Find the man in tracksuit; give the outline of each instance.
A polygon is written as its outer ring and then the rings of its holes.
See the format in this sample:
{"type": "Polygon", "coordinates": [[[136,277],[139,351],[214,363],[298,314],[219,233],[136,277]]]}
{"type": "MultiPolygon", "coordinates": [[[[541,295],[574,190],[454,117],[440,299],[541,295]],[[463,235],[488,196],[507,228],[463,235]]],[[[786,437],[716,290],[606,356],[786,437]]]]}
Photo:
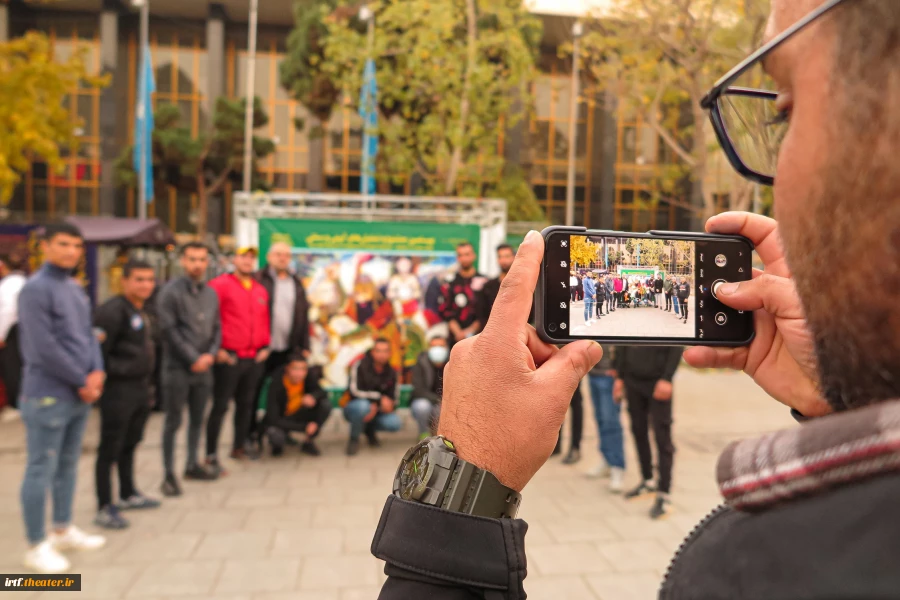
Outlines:
{"type": "Polygon", "coordinates": [[[26,532],[31,547],[24,558],[27,567],[41,573],[59,573],[67,570],[71,564],[59,551],[71,549],[97,549],[106,543],[102,536],[88,535],[70,523],[83,434],[92,404],[101,397],[105,379],[100,348],[92,330],[89,300],[84,291],[70,276],[84,255],[82,234],[70,223],[47,225],[42,245],[45,264],[21,289],[18,308],[20,343],[24,366],[21,413],[26,428],[27,464],[21,490],[21,500],[26,532]],[[47,492],[52,491],[52,530],[48,536],[45,526],[47,492]]]}
{"type": "Polygon", "coordinates": [[[243,247],[238,249],[233,259],[234,272],[221,275],[209,283],[218,296],[220,309],[222,340],[214,368],[214,401],[207,425],[206,450],[207,466],[221,474],[221,466],[217,456],[217,451],[222,422],[227,411],[229,402],[233,398],[235,402],[234,421],[234,437],[230,456],[234,459],[258,458],[257,451],[247,444],[259,381],[263,374],[264,364],[269,355],[270,331],[269,296],[264,286],[252,277],[258,252],[255,247],[243,247]]]}
{"type": "Polygon", "coordinates": [[[683,348],[679,347],[631,347],[623,346],[616,348],[613,364],[616,375],[612,397],[619,402],[624,396],[627,400],[632,432],[641,468],[642,482],[634,489],[626,494],[625,498],[631,500],[655,492],[657,496],[650,512],[651,519],[659,519],[669,512],[669,498],[674,451],[671,434],[673,389],[672,380],[680,362],[683,348]],[[652,457],[649,439],[649,429],[652,425],[657,449],[659,478],[656,486],[652,484],[653,474],[652,457]]]}
{"type": "Polygon", "coordinates": [[[358,361],[351,366],[350,373],[349,390],[350,398],[343,410],[345,419],[350,423],[350,438],[347,448],[347,455],[352,456],[358,453],[360,435],[365,432],[369,445],[375,447],[381,445],[376,436],[377,431],[398,431],[402,424],[395,410],[396,403],[399,399],[399,380],[396,373],[389,363],[391,352],[390,342],[384,338],[377,338],[372,348],[358,361]]]}
{"type": "Polygon", "coordinates": [[[212,368],[221,340],[218,299],[216,293],[204,283],[210,258],[207,247],[199,242],[190,242],[181,249],[181,262],[185,275],[168,283],[160,293],[157,310],[163,337],[163,359],[162,378],[164,390],[163,396],[166,414],[162,440],[165,477],[161,490],[165,496],[179,496],[182,492],[174,473],[174,447],[176,431],[180,428],[185,405],[189,410],[188,452],[185,478],[208,482],[217,478],[217,474],[200,466],[198,459],[198,449],[206,408],[212,385],[212,368]]]}
{"type": "Polygon", "coordinates": [[[156,355],[152,326],[144,307],[155,286],[155,274],[151,265],[143,261],[130,260],[123,265],[121,281],[122,294],[112,298],[98,308],[94,316],[95,331],[100,341],[107,374],[106,386],[99,402],[101,415],[100,440],[95,468],[98,511],[94,524],[109,529],[122,529],[130,525],[118,510],[157,508],[160,501],[145,496],[138,491],[134,482],[134,456],[136,448],[142,438],[151,407],[156,355]],[[112,502],[111,472],[113,463],[117,463],[120,501],[118,506],[112,502]]]}
{"type": "Polygon", "coordinates": [[[676,287],[677,296],[679,305],[680,305],[681,317],[684,323],[687,323],[688,317],[688,300],[690,296],[691,287],[686,278],[682,277],[680,282],[676,287]]]}

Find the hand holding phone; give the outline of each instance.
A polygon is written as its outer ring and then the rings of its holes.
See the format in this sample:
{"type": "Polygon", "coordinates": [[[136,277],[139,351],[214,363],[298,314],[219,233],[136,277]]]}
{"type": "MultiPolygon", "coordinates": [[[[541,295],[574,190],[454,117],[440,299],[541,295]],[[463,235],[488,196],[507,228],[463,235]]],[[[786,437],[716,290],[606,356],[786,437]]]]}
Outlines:
{"type": "Polygon", "coordinates": [[[718,301],[717,290],[725,283],[745,281],[751,279],[753,244],[741,236],[652,231],[646,234],[591,230],[580,227],[550,227],[543,231],[546,246],[540,274],[541,278],[535,292],[536,328],[542,339],[549,343],[560,344],[582,339],[626,345],[678,345],[739,346],[749,344],[754,335],[753,312],[733,309],[718,301]]]}

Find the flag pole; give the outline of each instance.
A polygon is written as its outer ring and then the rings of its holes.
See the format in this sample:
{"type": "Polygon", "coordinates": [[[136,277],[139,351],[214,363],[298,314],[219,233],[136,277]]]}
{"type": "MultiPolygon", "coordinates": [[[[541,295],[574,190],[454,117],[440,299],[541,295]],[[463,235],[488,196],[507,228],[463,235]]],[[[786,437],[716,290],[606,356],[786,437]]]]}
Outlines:
{"type": "Polygon", "coordinates": [[[245,193],[251,193],[252,163],[253,122],[255,98],[255,83],[257,36],[258,6],[258,0],[251,0],[249,18],[248,64],[246,92],[244,148],[243,189],[245,193]]]}
{"type": "MultiPolygon", "coordinates": [[[[149,0],[142,0],[140,4],[140,26],[141,70],[140,85],[144,86],[148,85],[146,74],[148,55],[147,50],[149,42],[149,0]]],[[[147,217],[146,176],[148,158],[147,154],[149,145],[147,140],[142,140],[140,151],[141,155],[138,190],[138,218],[144,221],[147,217]]],[[[139,92],[139,112],[146,121],[148,109],[152,111],[152,107],[146,106],[148,94],[142,88],[139,92]]],[[[146,127],[143,134],[147,135],[146,127]]]]}

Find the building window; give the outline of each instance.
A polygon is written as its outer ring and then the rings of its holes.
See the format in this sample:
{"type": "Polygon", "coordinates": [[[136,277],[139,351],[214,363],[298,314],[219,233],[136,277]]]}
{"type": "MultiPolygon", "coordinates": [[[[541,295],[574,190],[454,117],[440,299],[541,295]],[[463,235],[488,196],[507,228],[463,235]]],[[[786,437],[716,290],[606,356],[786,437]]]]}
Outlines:
{"type": "Polygon", "coordinates": [[[570,114],[571,79],[554,62],[546,72],[538,76],[533,87],[535,110],[528,124],[529,138],[527,158],[524,166],[539,202],[543,206],[548,217],[556,223],[556,216],[565,214],[569,143],[569,126],[572,118],[577,118],[575,193],[575,224],[589,223],[590,202],[586,202],[591,183],[590,165],[593,133],[594,95],[590,90],[582,90],[577,105],[577,117],[570,114]]]}

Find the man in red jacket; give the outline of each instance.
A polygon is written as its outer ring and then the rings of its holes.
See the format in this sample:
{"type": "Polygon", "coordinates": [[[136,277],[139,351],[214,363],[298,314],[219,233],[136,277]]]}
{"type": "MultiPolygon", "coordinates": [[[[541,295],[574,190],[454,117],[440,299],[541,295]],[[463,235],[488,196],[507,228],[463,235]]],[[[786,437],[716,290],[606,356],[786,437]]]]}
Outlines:
{"type": "Polygon", "coordinates": [[[257,248],[243,247],[238,249],[233,259],[234,273],[220,275],[208,284],[217,294],[219,299],[222,337],[221,349],[217,353],[214,374],[213,407],[208,419],[207,430],[207,465],[216,472],[223,473],[217,457],[218,440],[223,419],[231,398],[235,399],[234,426],[234,438],[231,455],[232,459],[257,458],[257,454],[247,443],[258,382],[269,354],[270,334],[269,298],[266,289],[252,277],[257,256],[257,248]]]}

